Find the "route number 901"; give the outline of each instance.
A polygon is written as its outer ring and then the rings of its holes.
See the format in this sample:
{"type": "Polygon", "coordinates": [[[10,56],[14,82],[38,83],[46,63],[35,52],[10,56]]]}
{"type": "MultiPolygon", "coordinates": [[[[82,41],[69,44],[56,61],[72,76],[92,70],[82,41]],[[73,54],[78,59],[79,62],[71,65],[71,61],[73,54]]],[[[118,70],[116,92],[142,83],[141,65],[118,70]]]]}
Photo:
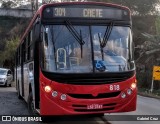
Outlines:
{"type": "Polygon", "coordinates": [[[120,89],[120,85],[110,85],[109,88],[110,91],[119,91],[120,89]]]}

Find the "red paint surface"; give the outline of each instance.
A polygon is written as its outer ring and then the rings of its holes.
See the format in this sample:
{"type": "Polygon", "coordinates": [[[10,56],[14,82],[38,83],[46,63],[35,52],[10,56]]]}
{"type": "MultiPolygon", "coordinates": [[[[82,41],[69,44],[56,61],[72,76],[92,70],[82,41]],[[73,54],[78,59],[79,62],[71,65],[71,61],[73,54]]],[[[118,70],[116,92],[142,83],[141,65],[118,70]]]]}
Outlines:
{"type": "MultiPolygon", "coordinates": [[[[61,100],[60,97],[61,94],[70,94],[68,93],[75,94],[91,94],[94,96],[98,95],[100,93],[110,93],[109,86],[111,84],[91,85],[77,85],[65,84],[52,81],[44,77],[44,76],[41,72],[40,74],[40,114],[43,115],[62,115],[81,114],[101,113],[126,112],[131,111],[133,111],[136,109],[137,89],[134,89],[132,94],[131,95],[127,95],[127,97],[123,99],[121,98],[120,93],[118,96],[109,98],[91,99],[84,99],[69,97],[71,96],[67,95],[67,99],[64,101],[61,100]],[[83,112],[78,112],[73,109],[83,109],[87,110],[87,107],[74,107],[71,105],[83,105],[100,104],[104,105],[105,104],[110,104],[112,103],[116,103],[116,105],[108,106],[103,106],[103,108],[109,108],[114,107],[114,109],[113,110],[101,111],[91,112],[93,111],[83,112]],[[52,87],[52,91],[54,91],[54,90],[58,92],[58,96],[56,98],[52,97],[52,92],[48,93],[47,94],[44,90],[44,86],[46,85],[50,85],[52,87]]],[[[133,82],[135,82],[135,76],[133,76],[133,77],[127,80],[122,82],[112,83],[112,85],[117,84],[119,84],[121,88],[120,92],[127,92],[126,90],[130,87],[133,82]]],[[[114,92],[116,91],[111,91],[114,92]]]]}

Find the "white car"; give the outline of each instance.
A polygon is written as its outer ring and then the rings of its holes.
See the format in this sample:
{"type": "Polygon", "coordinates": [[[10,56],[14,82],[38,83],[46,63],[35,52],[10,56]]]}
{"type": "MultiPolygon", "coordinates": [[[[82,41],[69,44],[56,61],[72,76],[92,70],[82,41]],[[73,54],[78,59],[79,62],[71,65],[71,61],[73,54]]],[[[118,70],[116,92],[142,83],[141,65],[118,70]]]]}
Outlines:
{"type": "Polygon", "coordinates": [[[11,83],[13,79],[12,73],[10,69],[0,68],[0,86],[8,86],[8,84],[11,88],[11,83]]]}

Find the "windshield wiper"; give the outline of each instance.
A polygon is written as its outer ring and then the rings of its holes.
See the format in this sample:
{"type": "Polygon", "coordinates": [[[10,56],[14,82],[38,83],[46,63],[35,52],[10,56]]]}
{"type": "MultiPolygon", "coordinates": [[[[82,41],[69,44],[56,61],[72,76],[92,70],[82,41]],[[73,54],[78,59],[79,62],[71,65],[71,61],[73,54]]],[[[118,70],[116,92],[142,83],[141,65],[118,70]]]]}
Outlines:
{"type": "Polygon", "coordinates": [[[111,21],[110,25],[107,26],[103,39],[104,40],[101,40],[100,33],[98,33],[98,36],[101,50],[102,60],[104,60],[103,48],[105,47],[107,43],[111,33],[112,29],[114,25],[113,21],[111,21]]]}
{"type": "Polygon", "coordinates": [[[101,40],[100,33],[98,33],[98,35],[100,46],[102,58],[103,61],[104,59],[103,49],[102,45],[103,41],[101,40]]]}
{"type": "Polygon", "coordinates": [[[82,57],[83,51],[83,47],[82,47],[85,43],[82,38],[82,34],[81,29],[79,34],[74,27],[70,22],[71,21],[66,20],[65,23],[66,21],[66,26],[67,28],[76,40],[77,42],[78,40],[78,42],[81,46],[81,59],[82,57]]]}
{"type": "Polygon", "coordinates": [[[103,49],[105,47],[107,43],[111,33],[112,29],[114,25],[114,23],[115,22],[111,21],[110,25],[107,26],[104,36],[102,41],[101,42],[100,34],[98,32],[100,43],[100,45],[103,49]]]}
{"type": "Polygon", "coordinates": [[[85,43],[82,38],[81,30],[80,29],[80,34],[78,33],[74,27],[70,22],[70,21],[67,20],[65,21],[67,25],[66,26],[69,31],[70,31],[74,38],[78,41],[80,45],[84,45],[85,43]]]}

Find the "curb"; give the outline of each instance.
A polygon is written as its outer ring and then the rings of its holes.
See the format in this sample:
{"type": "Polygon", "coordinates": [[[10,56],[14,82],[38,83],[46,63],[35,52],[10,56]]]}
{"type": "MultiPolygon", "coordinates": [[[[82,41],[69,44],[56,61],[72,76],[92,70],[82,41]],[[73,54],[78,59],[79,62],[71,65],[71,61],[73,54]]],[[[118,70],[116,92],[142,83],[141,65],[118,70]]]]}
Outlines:
{"type": "Polygon", "coordinates": [[[156,96],[152,94],[149,94],[138,92],[138,95],[142,96],[147,97],[153,98],[160,99],[160,96],[156,96]]]}

